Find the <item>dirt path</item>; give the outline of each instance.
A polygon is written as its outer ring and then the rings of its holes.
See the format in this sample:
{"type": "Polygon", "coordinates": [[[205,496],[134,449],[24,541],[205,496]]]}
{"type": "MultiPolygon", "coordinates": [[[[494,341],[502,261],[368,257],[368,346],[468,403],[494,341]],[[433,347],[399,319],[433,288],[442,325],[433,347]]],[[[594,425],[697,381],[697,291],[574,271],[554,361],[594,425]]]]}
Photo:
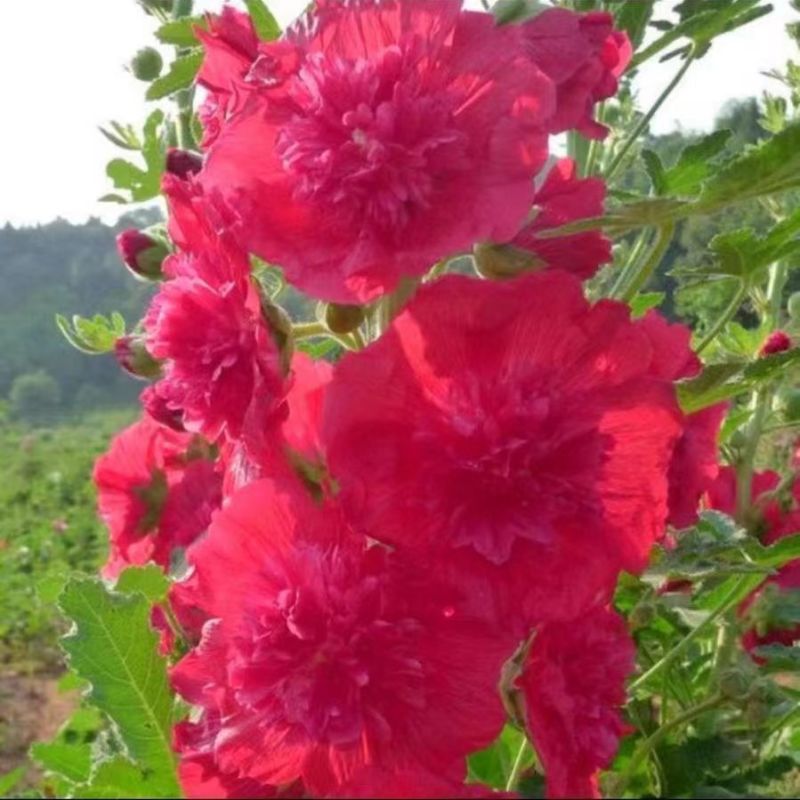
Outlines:
{"type": "Polygon", "coordinates": [[[74,692],[64,693],[57,691],[58,677],[51,675],[23,675],[8,671],[0,673],[0,775],[5,773],[24,763],[30,743],[39,740],[47,740],[53,737],[78,704],[78,698],[74,692]]]}

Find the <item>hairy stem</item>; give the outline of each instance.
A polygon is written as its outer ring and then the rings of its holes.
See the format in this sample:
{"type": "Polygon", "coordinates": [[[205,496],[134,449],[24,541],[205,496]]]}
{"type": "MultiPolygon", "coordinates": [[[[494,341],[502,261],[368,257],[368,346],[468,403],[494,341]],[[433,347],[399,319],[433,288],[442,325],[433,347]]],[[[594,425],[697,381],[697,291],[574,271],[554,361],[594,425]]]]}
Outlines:
{"type": "Polygon", "coordinates": [[[730,302],[716,321],[712,325],[696,348],[696,353],[699,354],[712,342],[723,328],[735,315],[742,303],[747,292],[747,284],[741,280],[730,302]]]}
{"type": "Polygon", "coordinates": [[[656,239],[650,252],[645,260],[634,273],[622,291],[621,299],[628,302],[632,299],[647,282],[654,273],[661,262],[669,247],[675,230],[675,223],[667,222],[658,228],[656,239]]]}
{"type": "Polygon", "coordinates": [[[743,586],[752,580],[752,574],[747,573],[731,589],[729,593],[722,599],[716,609],[711,612],[708,617],[679,642],[655,664],[630,684],[630,692],[638,688],[675,661],[686,649],[691,643],[706,632],[715,621],[739,601],[739,594],[743,586]]]}
{"type": "Polygon", "coordinates": [[[653,117],[671,93],[681,81],[695,57],[695,51],[693,48],[685,59],[681,67],[670,82],[661,93],[647,113],[643,116],[629,136],[623,143],[613,159],[605,176],[607,183],[617,173],[622,165],[627,153],[648,125],[653,117]]]}
{"type": "Polygon", "coordinates": [[[630,780],[639,766],[659,743],[669,732],[686,724],[700,715],[721,705],[724,700],[720,694],[714,694],[706,700],[688,709],[666,722],[647,738],[641,742],[621,776],[620,781],[615,788],[618,795],[622,794],[630,780]]]}

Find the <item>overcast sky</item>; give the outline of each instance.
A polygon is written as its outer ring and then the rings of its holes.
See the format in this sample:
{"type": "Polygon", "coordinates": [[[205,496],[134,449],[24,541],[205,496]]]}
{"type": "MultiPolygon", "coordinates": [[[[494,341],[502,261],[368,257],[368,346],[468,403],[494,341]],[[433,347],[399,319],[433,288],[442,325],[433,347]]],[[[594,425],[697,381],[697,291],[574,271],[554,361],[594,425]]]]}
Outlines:
{"type": "MultiPolygon", "coordinates": [[[[93,214],[112,222],[120,212],[120,207],[97,203],[97,198],[111,189],[103,165],[118,153],[96,130],[109,119],[137,123],[145,118],[144,86],[125,71],[124,65],[138,48],[150,42],[154,21],[143,14],[134,0],[3,0],[3,23],[0,27],[0,84],[2,88],[2,111],[0,119],[0,224],[36,224],[59,216],[80,222],[93,214]]],[[[730,98],[759,95],[767,88],[777,89],[779,85],[759,72],[781,66],[795,54],[782,25],[796,17],[787,0],[772,0],[776,11],[715,44],[710,53],[692,68],[680,90],[662,107],[652,126],[658,132],[670,130],[679,122],[685,129],[708,129],[720,107],[730,98]]],[[[677,67],[676,63],[646,65],[638,85],[642,104],[648,106],[677,67]]],[[[272,0],[271,8],[284,25],[305,5],[305,0],[272,0]]],[[[197,0],[200,10],[218,10],[223,0],[197,0]]],[[[668,9],[673,3],[660,0],[668,9]]]]}

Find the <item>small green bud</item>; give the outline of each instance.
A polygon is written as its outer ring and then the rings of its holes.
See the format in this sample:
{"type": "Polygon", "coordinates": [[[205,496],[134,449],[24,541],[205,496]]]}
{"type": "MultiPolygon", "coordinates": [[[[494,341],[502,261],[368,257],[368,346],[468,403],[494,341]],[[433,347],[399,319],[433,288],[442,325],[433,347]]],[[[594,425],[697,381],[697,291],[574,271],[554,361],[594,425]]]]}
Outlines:
{"type": "Polygon", "coordinates": [[[161,54],[154,47],[145,47],[138,51],[132,60],[130,66],[132,74],[138,79],[142,81],[149,82],[158,78],[163,67],[163,60],[161,54]]]}
{"type": "Polygon", "coordinates": [[[331,303],[325,307],[324,323],[328,329],[334,333],[341,334],[347,334],[358,328],[364,320],[364,311],[362,307],[357,305],[343,305],[331,303]]]}
{"type": "Polygon", "coordinates": [[[483,277],[490,279],[505,279],[512,278],[524,272],[543,266],[542,262],[531,253],[511,245],[478,244],[474,247],[473,254],[477,270],[483,277]]]}
{"type": "Polygon", "coordinates": [[[153,358],[147,350],[144,338],[138,335],[127,335],[117,339],[114,348],[114,355],[119,365],[132,376],[147,380],[158,379],[161,375],[161,363],[153,358]]]}
{"type": "Polygon", "coordinates": [[[800,292],[795,292],[789,297],[787,305],[789,315],[795,322],[800,322],[800,292]]]}
{"type": "Polygon", "coordinates": [[[648,601],[644,601],[637,604],[630,613],[629,618],[629,623],[632,629],[636,629],[645,627],[653,621],[656,615],[656,609],[654,604],[648,601]]]}

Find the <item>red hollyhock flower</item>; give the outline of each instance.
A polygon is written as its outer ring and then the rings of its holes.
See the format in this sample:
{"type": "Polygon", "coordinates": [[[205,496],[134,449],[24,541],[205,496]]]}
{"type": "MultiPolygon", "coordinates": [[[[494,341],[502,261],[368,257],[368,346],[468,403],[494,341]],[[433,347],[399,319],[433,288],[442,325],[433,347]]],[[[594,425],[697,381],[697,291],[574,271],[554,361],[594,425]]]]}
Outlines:
{"type": "Polygon", "coordinates": [[[589,139],[603,139],[609,130],[593,119],[594,104],[615,95],[619,78],[631,59],[632,49],[626,33],[613,30],[613,15],[603,12],[577,13],[564,9],[547,9],[522,25],[531,59],[556,85],[556,109],[548,124],[548,128],[552,134],[575,129],[589,139]]]}
{"type": "Polygon", "coordinates": [[[617,750],[619,739],[627,732],[619,710],[626,700],[625,682],[635,666],[635,649],[624,620],[613,610],[600,607],[569,623],[546,625],[536,632],[518,685],[524,694],[526,725],[546,774],[547,796],[551,798],[599,798],[597,772],[609,766],[617,750]]]}
{"type": "Polygon", "coordinates": [[[193,447],[194,437],[164,428],[146,416],[115,437],[108,452],[99,458],[94,468],[94,479],[98,492],[98,510],[110,533],[111,552],[102,573],[107,577],[116,577],[127,565],[140,565],[152,561],[167,569],[173,549],[188,546],[208,527],[212,513],[221,503],[221,480],[212,461],[203,456],[203,451],[193,447]]]}
{"type": "Polygon", "coordinates": [[[202,177],[205,186],[221,191],[243,218],[243,234],[250,249],[268,261],[282,265],[290,282],[317,298],[343,303],[364,302],[392,289],[403,275],[419,276],[442,257],[470,249],[477,240],[507,241],[517,232],[533,200],[533,178],[547,156],[545,127],[553,106],[553,85],[524,54],[520,27],[497,27],[490,14],[461,11],[461,0],[325,0],[275,43],[261,44],[261,54],[247,76],[252,87],[243,109],[229,118],[209,153],[202,177]]]}
{"type": "MultiPolygon", "coordinates": [[[[669,470],[669,523],[678,528],[689,527],[697,521],[699,503],[705,492],[710,489],[719,474],[718,451],[719,432],[728,407],[727,403],[720,403],[685,417],[683,432],[676,444],[669,470]]],[[[702,363],[690,348],[691,330],[682,324],[670,324],[658,313],[650,310],[640,323],[647,333],[654,348],[653,373],[670,381],[693,377],[701,371],[702,363]]]]}
{"type": "Polygon", "coordinates": [[[203,147],[207,148],[216,140],[227,117],[235,111],[249,88],[245,81],[247,74],[258,56],[259,41],[248,14],[226,6],[219,15],[208,15],[208,29],[196,28],[195,32],[204,47],[205,53],[203,63],[197,77],[198,84],[206,89],[208,94],[198,113],[204,130],[203,147]]]}
{"type": "Polygon", "coordinates": [[[181,412],[183,425],[215,441],[222,437],[239,438],[247,427],[260,431],[280,409],[284,391],[278,348],[264,320],[257,291],[251,281],[248,255],[239,248],[217,203],[203,200],[192,186],[173,181],[166,184],[174,220],[170,227],[184,250],[166,261],[165,270],[172,279],[164,284],[147,311],[145,326],[148,350],[153,357],[163,361],[164,378],[155,385],[155,392],[169,409],[181,412]]]}
{"type": "Polygon", "coordinates": [[[536,619],[572,614],[612,589],[619,568],[636,573],[645,567],[653,541],[661,535],[667,513],[667,469],[681,426],[672,384],[651,374],[653,348],[642,326],[630,321],[627,307],[607,300],[590,308],[576,279],[559,271],[547,271],[500,284],[453,275],[424,287],[378,342],[339,361],[326,397],[323,431],[331,473],[341,486],[343,501],[354,523],[369,536],[397,546],[442,552],[451,560],[463,551],[468,562],[491,567],[503,585],[516,580],[536,619]],[[564,572],[583,576],[565,590],[564,572]]]}
{"type": "Polygon", "coordinates": [[[547,267],[564,269],[583,279],[592,277],[601,264],[611,261],[611,241],[599,231],[594,231],[553,238],[539,238],[540,231],[558,227],[577,220],[602,215],[606,191],[605,183],[599,178],[580,179],[576,177],[576,166],[573,160],[566,158],[558,161],[549,172],[543,184],[536,193],[534,202],[537,212],[532,222],[525,226],[509,244],[530,252],[547,267]]]}
{"type": "Polygon", "coordinates": [[[370,547],[343,528],[336,508],[316,505],[298,484],[260,481],[242,489],[215,519],[208,536],[189,552],[198,579],[197,600],[213,619],[205,625],[202,642],[173,669],[173,683],[186,700],[203,708],[206,719],[219,720],[219,732],[204,743],[203,753],[212,757],[218,771],[278,787],[301,780],[311,795],[333,792],[368,766],[393,772],[427,770],[447,781],[463,781],[465,754],[489,744],[501,730],[504,715],[496,687],[501,666],[515,645],[462,612],[457,589],[441,590],[417,565],[408,567],[379,545],[370,547]]]}

